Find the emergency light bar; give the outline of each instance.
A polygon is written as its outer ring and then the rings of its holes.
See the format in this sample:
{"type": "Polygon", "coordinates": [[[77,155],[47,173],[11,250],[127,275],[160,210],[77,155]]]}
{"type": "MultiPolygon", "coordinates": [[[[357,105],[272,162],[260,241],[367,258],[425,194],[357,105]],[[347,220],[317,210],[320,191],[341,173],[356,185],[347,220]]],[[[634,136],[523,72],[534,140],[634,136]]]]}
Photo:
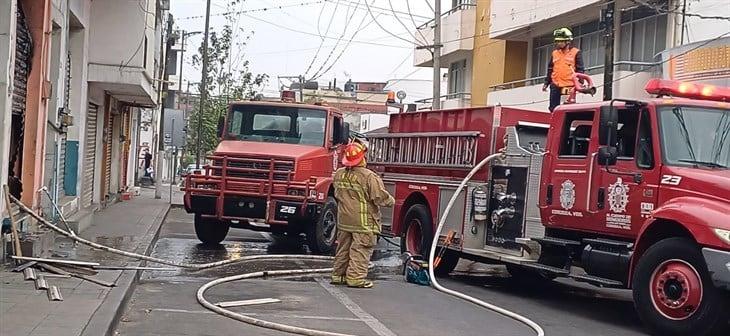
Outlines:
{"type": "Polygon", "coordinates": [[[659,79],[652,79],[645,85],[645,91],[650,94],[660,96],[668,96],[704,100],[708,100],[726,102],[730,101],[730,88],[726,87],[720,87],[712,85],[659,79]]]}

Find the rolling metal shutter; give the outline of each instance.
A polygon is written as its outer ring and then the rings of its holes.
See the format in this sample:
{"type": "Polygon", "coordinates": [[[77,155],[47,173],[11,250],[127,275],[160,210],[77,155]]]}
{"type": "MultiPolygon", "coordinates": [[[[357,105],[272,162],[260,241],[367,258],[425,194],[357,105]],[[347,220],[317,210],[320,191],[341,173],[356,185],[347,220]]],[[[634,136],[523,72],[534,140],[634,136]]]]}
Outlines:
{"type": "Polygon", "coordinates": [[[86,121],[86,130],[84,152],[84,158],[82,189],[81,199],[83,208],[87,208],[91,205],[93,200],[95,171],[96,155],[97,124],[98,112],[98,106],[90,103],[88,105],[86,121]]]}
{"type": "Polygon", "coordinates": [[[21,6],[17,6],[17,10],[15,56],[15,62],[13,70],[13,76],[11,114],[11,121],[10,150],[8,164],[10,180],[8,182],[10,189],[10,193],[17,198],[21,197],[22,184],[20,180],[22,176],[22,162],[27,94],[27,82],[31,67],[31,60],[33,52],[33,41],[21,6]]]}
{"type": "Polygon", "coordinates": [[[111,178],[112,156],[112,148],[113,144],[112,142],[114,115],[110,113],[107,113],[108,119],[107,117],[104,133],[105,131],[104,156],[104,193],[103,197],[111,193],[111,178]]]}

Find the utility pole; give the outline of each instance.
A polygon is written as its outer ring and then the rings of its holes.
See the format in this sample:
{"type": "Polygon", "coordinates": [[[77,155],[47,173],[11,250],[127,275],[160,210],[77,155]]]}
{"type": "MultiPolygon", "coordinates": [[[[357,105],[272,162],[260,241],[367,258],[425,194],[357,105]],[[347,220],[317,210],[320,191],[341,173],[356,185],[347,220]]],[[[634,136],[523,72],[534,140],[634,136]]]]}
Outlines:
{"type": "Polygon", "coordinates": [[[606,7],[601,10],[601,25],[604,31],[604,45],[605,49],[604,72],[603,95],[603,100],[607,101],[612,99],[612,92],[614,77],[614,37],[615,15],[614,17],[615,4],[615,0],[606,0],[606,7]]]}
{"type": "Polygon", "coordinates": [[[440,66],[441,48],[441,0],[435,0],[434,9],[434,34],[433,57],[433,95],[432,110],[436,110],[440,109],[441,70],[440,66]]]}
{"type": "Polygon", "coordinates": [[[200,101],[198,115],[198,117],[196,147],[196,169],[200,169],[200,160],[202,129],[203,115],[207,101],[207,87],[208,75],[207,75],[209,59],[208,58],[208,45],[210,25],[210,14],[211,0],[207,0],[206,7],[206,13],[204,35],[202,61],[202,72],[200,88],[200,101]]]}
{"type": "Polygon", "coordinates": [[[164,120],[165,112],[165,101],[164,96],[168,89],[168,85],[169,75],[166,68],[168,64],[169,57],[174,41],[174,37],[172,33],[173,23],[173,19],[172,14],[168,14],[166,32],[163,36],[162,40],[165,46],[164,51],[164,55],[161,59],[161,68],[160,93],[158,97],[160,108],[160,119],[158,137],[158,146],[157,163],[155,169],[157,173],[155,177],[155,199],[161,199],[161,191],[162,183],[161,179],[163,162],[165,154],[164,120]]]}

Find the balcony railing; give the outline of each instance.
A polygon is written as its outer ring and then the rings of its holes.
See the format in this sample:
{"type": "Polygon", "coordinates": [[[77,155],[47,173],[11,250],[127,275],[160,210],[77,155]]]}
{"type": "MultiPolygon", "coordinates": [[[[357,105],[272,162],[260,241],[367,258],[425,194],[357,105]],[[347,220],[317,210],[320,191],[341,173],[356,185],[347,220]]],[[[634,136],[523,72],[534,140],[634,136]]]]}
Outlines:
{"type": "MultiPolygon", "coordinates": [[[[439,97],[441,101],[450,100],[454,100],[458,99],[465,100],[471,100],[471,93],[467,92],[459,92],[455,93],[451,93],[443,95],[439,97]]],[[[416,100],[415,103],[426,104],[431,103],[433,102],[433,98],[424,98],[426,99],[416,100]]]]}
{"type": "MultiPolygon", "coordinates": [[[[465,10],[471,8],[476,7],[476,0],[461,0],[458,4],[449,10],[441,14],[442,18],[449,15],[461,10],[465,10]]],[[[432,19],[428,21],[417,27],[418,30],[426,28],[430,26],[435,21],[432,19]]]]}
{"type": "MultiPolygon", "coordinates": [[[[504,90],[527,86],[536,85],[544,82],[545,75],[538,76],[494,85],[489,87],[489,91],[495,91],[504,90]]],[[[618,61],[613,64],[621,69],[627,67],[632,69],[638,67],[643,69],[638,71],[652,71],[652,69],[662,63],[656,62],[648,62],[626,61],[618,61]]],[[[603,70],[604,64],[585,68],[586,73],[591,74],[603,73],[596,70],[603,70]]]]}

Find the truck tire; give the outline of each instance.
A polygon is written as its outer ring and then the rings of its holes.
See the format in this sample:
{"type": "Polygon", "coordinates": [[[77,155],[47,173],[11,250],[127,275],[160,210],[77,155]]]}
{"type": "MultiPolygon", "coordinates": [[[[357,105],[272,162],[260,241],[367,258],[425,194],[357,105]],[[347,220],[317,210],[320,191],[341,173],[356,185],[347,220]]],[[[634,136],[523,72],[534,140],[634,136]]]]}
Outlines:
{"type": "Polygon", "coordinates": [[[710,335],[722,332],[727,336],[728,326],[728,307],[727,296],[713,285],[700,249],[692,240],[685,238],[669,238],[652,245],[638,261],[633,278],[633,296],[636,309],[640,318],[654,335],[710,335]]]}
{"type": "MultiPolygon", "coordinates": [[[[433,238],[433,220],[427,207],[422,204],[415,204],[410,207],[406,213],[403,232],[401,236],[401,253],[409,252],[414,255],[419,255],[427,260],[433,238]]],[[[456,267],[460,258],[457,252],[450,250],[445,251],[439,264],[434,270],[434,273],[439,276],[445,276],[452,272],[456,267]]],[[[436,254],[440,253],[440,249],[437,249],[436,254]]]]}
{"type": "Polygon", "coordinates": [[[194,220],[194,224],[196,235],[203,245],[212,245],[210,246],[218,245],[226,238],[230,225],[226,222],[220,221],[214,218],[209,218],[203,217],[199,214],[196,214],[194,220]]]}
{"type": "Polygon", "coordinates": [[[329,196],[326,201],[318,218],[312,225],[308,225],[306,235],[309,248],[314,254],[331,255],[335,252],[337,229],[336,231],[337,221],[337,204],[334,197],[329,196]]]}

